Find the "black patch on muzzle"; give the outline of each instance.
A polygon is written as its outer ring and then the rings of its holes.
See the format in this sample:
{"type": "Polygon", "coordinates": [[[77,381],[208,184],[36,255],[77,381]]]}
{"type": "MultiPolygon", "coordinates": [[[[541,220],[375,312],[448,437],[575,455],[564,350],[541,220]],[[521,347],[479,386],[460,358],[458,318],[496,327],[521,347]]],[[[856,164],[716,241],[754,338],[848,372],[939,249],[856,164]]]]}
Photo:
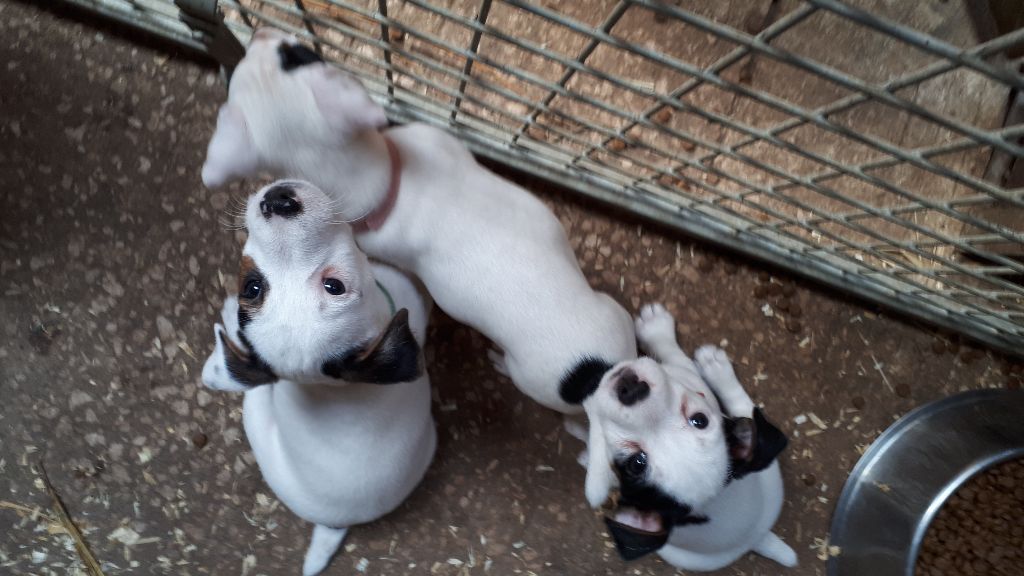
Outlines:
{"type": "Polygon", "coordinates": [[[581,360],[560,380],[559,393],[563,401],[570,404],[580,404],[596,390],[604,374],[613,367],[611,363],[595,357],[586,357],[581,360]]]}
{"type": "Polygon", "coordinates": [[[323,62],[323,58],[313,50],[301,44],[289,44],[283,41],[278,48],[279,57],[282,70],[286,72],[290,72],[298,68],[315,63],[323,62]]]}

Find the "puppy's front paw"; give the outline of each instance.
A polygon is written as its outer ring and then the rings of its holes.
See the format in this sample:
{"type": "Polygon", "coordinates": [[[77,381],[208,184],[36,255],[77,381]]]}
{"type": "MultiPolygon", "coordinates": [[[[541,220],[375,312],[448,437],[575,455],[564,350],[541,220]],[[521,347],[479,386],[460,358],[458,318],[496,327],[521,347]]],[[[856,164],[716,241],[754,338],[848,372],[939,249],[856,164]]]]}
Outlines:
{"type": "Polygon", "coordinates": [[[637,337],[641,344],[649,348],[653,343],[666,341],[675,343],[675,320],[661,303],[653,303],[642,306],[640,313],[635,322],[637,337]]]}
{"type": "Polygon", "coordinates": [[[581,465],[585,469],[589,466],[589,451],[585,449],[579,453],[577,457],[577,461],[579,465],[581,465]]]}
{"type": "Polygon", "coordinates": [[[735,382],[736,378],[732,365],[725,351],[715,345],[703,345],[695,351],[694,359],[700,373],[707,383],[713,387],[721,386],[726,383],[735,382]]]}

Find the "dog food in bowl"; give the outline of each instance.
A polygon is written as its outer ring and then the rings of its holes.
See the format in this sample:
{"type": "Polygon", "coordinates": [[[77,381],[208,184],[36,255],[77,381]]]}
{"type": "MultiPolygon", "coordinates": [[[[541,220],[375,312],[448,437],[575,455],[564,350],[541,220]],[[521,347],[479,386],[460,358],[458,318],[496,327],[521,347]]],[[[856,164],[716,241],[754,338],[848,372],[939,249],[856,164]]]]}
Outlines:
{"type": "Polygon", "coordinates": [[[915,565],[915,576],[1018,576],[1024,573],[1024,460],[1014,460],[993,467],[977,475],[964,484],[944,505],[929,526],[915,565]]]}

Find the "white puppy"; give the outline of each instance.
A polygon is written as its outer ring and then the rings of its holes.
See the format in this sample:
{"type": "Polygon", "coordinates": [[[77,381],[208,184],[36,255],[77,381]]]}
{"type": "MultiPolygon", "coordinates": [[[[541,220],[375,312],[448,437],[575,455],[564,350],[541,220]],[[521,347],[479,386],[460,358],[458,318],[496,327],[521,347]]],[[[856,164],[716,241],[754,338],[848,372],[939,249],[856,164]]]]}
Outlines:
{"type": "MultiPolygon", "coordinates": [[[[354,78],[320,61],[316,54],[282,33],[263,28],[255,33],[247,54],[233,73],[227,102],[222,106],[203,170],[203,181],[210,187],[266,169],[280,176],[308,179],[334,197],[341,218],[353,222],[359,245],[370,255],[419,275],[437,304],[452,317],[479,330],[501,349],[491,360],[522,391],[544,405],[567,414],[576,414],[614,364],[637,358],[634,325],[628,313],[609,296],[594,291],[583,276],[560,222],[535,196],[481,167],[459,141],[441,130],[417,123],[385,130],[385,114],[354,78]]],[[[678,474],[677,480],[664,483],[665,494],[681,506],[698,506],[723,488],[729,463],[721,427],[709,405],[706,414],[696,398],[690,405],[696,422],[705,417],[714,428],[695,437],[690,426],[651,426],[639,440],[660,442],[665,474],[678,474]],[[672,468],[695,459],[708,462],[696,469],[672,468]]],[[[587,498],[597,507],[607,498],[613,461],[591,456],[587,476],[587,498]]],[[[615,426],[601,426],[602,413],[587,410],[591,422],[590,443],[617,443],[615,426]]],[[[706,387],[695,370],[674,373],[694,387],[706,387]]],[[[586,439],[587,434],[577,427],[572,433],[586,439]]],[[[612,454],[606,450],[597,450],[598,457],[612,454]]]]}
{"type": "Polygon", "coordinates": [[[796,564],[796,554],[771,531],[783,503],[783,485],[776,458],[786,444],[786,437],[763,417],[737,380],[724,350],[707,345],[696,352],[696,364],[676,344],[674,319],[662,306],[646,306],[637,320],[638,337],[643,347],[662,364],[647,358],[620,363],[603,380],[597,392],[585,401],[589,414],[600,416],[591,424],[605,429],[598,435],[616,440],[602,443],[592,439],[589,456],[612,460],[615,469],[605,477],[606,488],[619,484],[618,508],[614,519],[605,519],[622,557],[632,559],[656,550],[667,562],[686,570],[714,570],[727,566],[751,549],[788,567],[796,564]],[[691,492],[702,496],[687,505],[670,496],[680,490],[679,482],[692,482],[691,492]],[[689,459],[681,462],[671,443],[687,443],[689,459]],[[711,478],[719,478],[718,486],[706,481],[711,478]]]}
{"type": "Polygon", "coordinates": [[[307,576],[324,570],[350,526],[374,520],[396,508],[422,479],[434,452],[437,437],[430,411],[430,391],[417,342],[424,339],[429,306],[408,278],[390,267],[370,263],[357,248],[348,224],[334,222],[329,198],[310,184],[279,181],[250,197],[245,215],[249,234],[243,253],[238,296],[226,299],[215,333],[216,349],[204,366],[202,378],[207,387],[244,392],[243,419],[247,437],[267,484],[292,512],[315,525],[302,572],[307,576]]]}

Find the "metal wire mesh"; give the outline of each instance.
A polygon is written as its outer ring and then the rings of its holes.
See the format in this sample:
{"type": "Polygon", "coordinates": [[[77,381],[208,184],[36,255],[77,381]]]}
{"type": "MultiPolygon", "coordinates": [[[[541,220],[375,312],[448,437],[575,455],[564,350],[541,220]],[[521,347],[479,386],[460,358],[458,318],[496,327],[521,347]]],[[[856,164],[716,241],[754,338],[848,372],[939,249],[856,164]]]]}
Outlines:
{"type": "Polygon", "coordinates": [[[964,5],[957,2],[889,3],[878,0],[775,0],[760,2],[564,1],[480,0],[221,0],[229,27],[245,42],[253,26],[270,25],[292,32],[363,81],[397,119],[429,122],[457,133],[477,152],[541,174],[577,190],[929,320],[973,335],[1007,351],[1024,351],[1024,190],[1007,186],[986,168],[995,154],[1010,161],[1024,157],[1024,124],[1004,124],[1008,102],[1024,85],[1020,62],[1010,50],[1024,45],[1024,29],[979,42],[968,24],[964,5]]]}

